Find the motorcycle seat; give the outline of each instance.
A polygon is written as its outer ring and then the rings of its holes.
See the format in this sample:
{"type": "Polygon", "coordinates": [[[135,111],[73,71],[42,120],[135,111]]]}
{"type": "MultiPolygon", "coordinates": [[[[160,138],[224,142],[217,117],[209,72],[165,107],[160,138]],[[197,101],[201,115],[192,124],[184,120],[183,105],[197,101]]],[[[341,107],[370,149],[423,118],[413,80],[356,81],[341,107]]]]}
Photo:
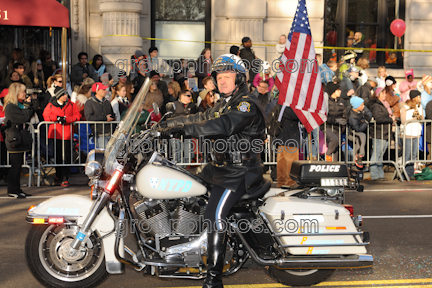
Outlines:
{"type": "Polygon", "coordinates": [[[261,185],[257,190],[252,193],[246,193],[240,197],[239,201],[252,200],[258,199],[259,198],[263,196],[270,190],[271,186],[271,181],[267,179],[264,179],[261,185]]]}

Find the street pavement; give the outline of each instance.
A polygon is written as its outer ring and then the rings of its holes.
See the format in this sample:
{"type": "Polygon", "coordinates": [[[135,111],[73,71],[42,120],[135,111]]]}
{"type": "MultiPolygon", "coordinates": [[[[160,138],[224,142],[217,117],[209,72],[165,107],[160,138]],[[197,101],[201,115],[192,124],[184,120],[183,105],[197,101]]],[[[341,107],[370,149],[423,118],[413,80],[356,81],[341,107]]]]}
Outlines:
{"type": "MultiPolygon", "coordinates": [[[[318,286],[325,287],[374,287],[378,286],[395,287],[432,287],[432,231],[430,227],[432,218],[431,204],[432,198],[432,181],[414,181],[402,183],[398,181],[380,182],[364,181],[365,191],[361,193],[352,191],[346,191],[346,203],[354,205],[354,213],[364,215],[364,230],[370,232],[372,242],[367,251],[375,257],[375,264],[373,268],[361,270],[337,270],[330,279],[318,286]]],[[[68,188],[55,187],[23,188],[26,192],[35,196],[28,199],[14,199],[7,197],[6,189],[3,185],[0,189],[0,288],[35,288],[42,287],[32,275],[26,265],[24,251],[24,245],[29,226],[25,221],[27,210],[31,205],[40,203],[50,197],[63,194],[72,194],[89,195],[90,191],[87,186],[72,186],[68,188]]],[[[101,287],[200,287],[202,280],[194,280],[160,279],[153,276],[145,276],[131,268],[127,267],[124,275],[111,276],[101,287]]],[[[245,268],[233,275],[224,279],[224,283],[226,287],[240,288],[245,287],[284,287],[270,278],[263,270],[249,262],[245,268]]]]}

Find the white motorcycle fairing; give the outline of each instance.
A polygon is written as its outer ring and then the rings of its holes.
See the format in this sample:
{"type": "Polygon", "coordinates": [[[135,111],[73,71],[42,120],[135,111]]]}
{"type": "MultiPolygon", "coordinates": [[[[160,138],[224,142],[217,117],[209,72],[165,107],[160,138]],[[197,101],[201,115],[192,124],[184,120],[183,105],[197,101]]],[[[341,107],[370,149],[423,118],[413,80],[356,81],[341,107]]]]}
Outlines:
{"type": "MultiPolygon", "coordinates": [[[[74,222],[79,226],[81,226],[89,212],[94,202],[89,197],[78,195],[60,195],[62,196],[57,196],[43,202],[29,210],[27,218],[27,223],[34,224],[33,219],[38,218],[48,219],[50,217],[64,217],[64,219],[70,222],[74,222]]],[[[111,274],[118,274],[122,273],[124,269],[124,265],[116,258],[114,248],[115,247],[116,233],[112,233],[112,234],[102,239],[103,243],[106,266],[106,270],[111,274]]],[[[107,209],[105,206],[97,216],[91,227],[91,231],[97,231],[101,237],[111,232],[115,229],[115,222],[108,213],[107,209]]],[[[120,257],[124,257],[124,244],[123,239],[120,239],[119,252],[120,257]]],[[[45,224],[49,224],[47,220],[45,224]]]]}

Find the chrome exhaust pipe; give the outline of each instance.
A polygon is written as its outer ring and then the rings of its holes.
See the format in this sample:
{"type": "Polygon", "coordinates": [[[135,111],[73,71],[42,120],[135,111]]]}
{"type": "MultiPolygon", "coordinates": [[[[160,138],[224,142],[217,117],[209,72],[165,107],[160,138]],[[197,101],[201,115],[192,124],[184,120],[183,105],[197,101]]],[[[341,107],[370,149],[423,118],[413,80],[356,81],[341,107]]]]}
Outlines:
{"type": "Polygon", "coordinates": [[[250,246],[245,239],[243,235],[239,232],[238,227],[235,223],[230,223],[253,259],[258,264],[262,266],[273,266],[280,269],[332,269],[355,268],[367,268],[373,266],[373,256],[368,254],[363,254],[344,256],[339,256],[329,257],[327,256],[318,258],[309,256],[293,256],[269,260],[263,259],[257,255],[255,251],[250,246]]]}

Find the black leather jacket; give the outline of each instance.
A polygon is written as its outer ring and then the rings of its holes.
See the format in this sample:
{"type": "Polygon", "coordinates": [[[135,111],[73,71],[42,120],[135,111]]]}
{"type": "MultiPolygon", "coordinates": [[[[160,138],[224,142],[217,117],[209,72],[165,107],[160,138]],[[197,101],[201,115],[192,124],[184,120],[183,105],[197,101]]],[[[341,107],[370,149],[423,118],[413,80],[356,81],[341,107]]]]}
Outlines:
{"type": "Polygon", "coordinates": [[[257,99],[248,96],[248,90],[245,84],[231,97],[227,104],[224,99],[219,100],[214,107],[202,112],[193,115],[183,116],[172,118],[167,121],[167,126],[170,127],[184,125],[185,135],[188,136],[203,139],[203,137],[211,139],[224,139],[226,143],[233,143],[234,150],[236,150],[236,144],[246,142],[252,144],[249,152],[241,150],[243,159],[242,164],[235,164],[228,161],[222,164],[213,161],[206,165],[198,175],[206,182],[226,188],[235,191],[244,179],[246,184],[246,189],[248,193],[253,193],[263,181],[263,167],[258,153],[254,153],[253,139],[264,140],[265,134],[265,117],[263,112],[257,99]]]}

